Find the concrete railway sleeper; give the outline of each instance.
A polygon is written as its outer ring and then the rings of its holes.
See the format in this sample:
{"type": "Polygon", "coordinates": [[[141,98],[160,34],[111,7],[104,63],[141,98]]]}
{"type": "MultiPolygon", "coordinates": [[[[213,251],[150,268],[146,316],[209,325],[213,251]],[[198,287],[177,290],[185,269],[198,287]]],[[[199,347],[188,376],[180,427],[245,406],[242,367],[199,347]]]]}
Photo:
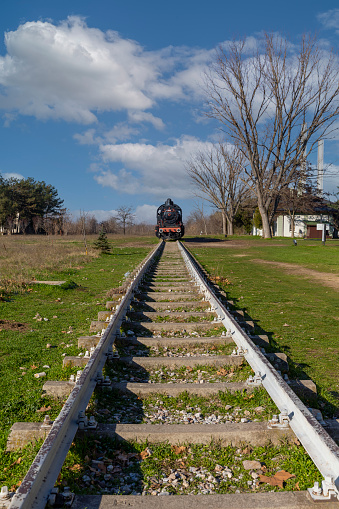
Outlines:
{"type": "Polygon", "coordinates": [[[244,319],[243,313],[229,311],[227,302],[208,281],[195,260],[180,242],[159,244],[145,260],[124,296],[110,302],[91,325],[91,331],[98,334],[79,337],[78,346],[84,350],[78,357],[64,357],[64,365],[82,369],[68,381],[47,382],[44,386],[46,394],[66,401],[57,419],[52,423],[47,416],[44,423],[15,423],[9,438],[8,449],[13,450],[36,438],[47,437],[17,492],[11,497],[3,487],[0,497],[0,507],[35,508],[72,506],[77,509],[103,509],[124,505],[153,508],[203,508],[207,507],[256,508],[280,508],[339,507],[339,449],[312,412],[303,404],[294,391],[312,391],[312,381],[288,381],[288,364],[285,354],[264,352],[269,338],[250,334],[254,324],[244,319]],[[318,475],[315,465],[324,479],[307,490],[298,491],[305,479],[291,472],[291,456],[299,458],[307,475],[318,475]],[[85,449],[83,464],[71,465],[68,472],[63,465],[69,448],[85,449]],[[62,468],[63,478],[69,480],[71,489],[65,487],[63,494],[53,487],[62,468]],[[283,487],[286,482],[288,491],[271,492],[273,486],[283,487]],[[75,481],[70,472],[80,472],[75,481]],[[304,446],[314,465],[299,444],[304,446]]]}

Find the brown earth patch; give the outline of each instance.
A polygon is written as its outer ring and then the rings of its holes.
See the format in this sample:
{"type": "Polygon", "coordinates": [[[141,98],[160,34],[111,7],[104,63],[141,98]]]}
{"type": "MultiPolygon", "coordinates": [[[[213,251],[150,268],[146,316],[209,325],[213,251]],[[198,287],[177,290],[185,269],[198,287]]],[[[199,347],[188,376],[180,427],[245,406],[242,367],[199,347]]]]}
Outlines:
{"type": "Polygon", "coordinates": [[[31,329],[32,328],[28,324],[20,323],[8,320],[0,320],[0,331],[5,330],[24,332],[25,332],[31,329]]]}
{"type": "Polygon", "coordinates": [[[189,247],[200,248],[215,248],[213,247],[220,248],[245,248],[243,249],[249,248],[254,245],[253,242],[241,240],[240,241],[234,240],[204,239],[205,238],[199,239],[184,239],[184,243],[189,247]]]}
{"type": "Polygon", "coordinates": [[[305,278],[314,280],[318,283],[336,290],[339,290],[339,275],[329,273],[321,272],[311,269],[300,266],[300,265],[283,262],[270,261],[261,259],[251,259],[250,261],[257,263],[269,265],[281,268],[289,274],[294,275],[305,277],[305,278]]]}

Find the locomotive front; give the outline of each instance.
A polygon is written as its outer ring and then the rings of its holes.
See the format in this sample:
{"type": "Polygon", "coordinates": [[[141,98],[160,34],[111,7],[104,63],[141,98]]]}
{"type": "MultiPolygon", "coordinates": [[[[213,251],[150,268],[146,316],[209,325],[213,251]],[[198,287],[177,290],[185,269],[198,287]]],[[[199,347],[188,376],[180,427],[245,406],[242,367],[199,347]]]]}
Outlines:
{"type": "Polygon", "coordinates": [[[173,203],[172,199],[167,199],[165,203],[160,206],[157,211],[157,224],[155,228],[155,233],[158,238],[162,238],[164,240],[177,240],[184,236],[184,226],[182,222],[182,212],[181,208],[177,205],[173,203]]]}

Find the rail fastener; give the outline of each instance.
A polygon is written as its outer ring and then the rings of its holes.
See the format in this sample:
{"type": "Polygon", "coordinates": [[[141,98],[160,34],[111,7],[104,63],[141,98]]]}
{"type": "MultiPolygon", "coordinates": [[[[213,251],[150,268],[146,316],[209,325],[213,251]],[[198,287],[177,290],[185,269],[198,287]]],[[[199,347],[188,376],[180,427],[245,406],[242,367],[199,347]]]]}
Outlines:
{"type": "Polygon", "coordinates": [[[52,488],[51,492],[48,498],[48,507],[70,507],[72,504],[74,500],[75,496],[75,494],[71,492],[69,487],[64,487],[64,491],[63,493],[59,493],[59,489],[57,488],[52,488]]]}
{"type": "Polygon", "coordinates": [[[281,412],[277,417],[277,415],[273,415],[272,419],[268,422],[268,428],[271,429],[280,429],[289,428],[290,426],[290,419],[288,415],[288,412],[286,410],[281,412]]]}
{"type": "Polygon", "coordinates": [[[89,420],[84,411],[80,411],[78,415],[78,421],[77,419],[78,429],[83,431],[96,429],[98,425],[97,421],[95,420],[94,416],[90,416],[89,420]]]}
{"type": "Polygon", "coordinates": [[[254,376],[250,375],[246,381],[245,383],[250,387],[257,387],[262,386],[262,377],[260,372],[256,372],[254,376]]]}
{"type": "Polygon", "coordinates": [[[319,482],[315,482],[313,488],[308,488],[308,492],[311,497],[315,502],[328,500],[329,501],[336,498],[339,500],[339,490],[337,489],[332,476],[326,476],[322,482],[320,487],[319,482]]]}
{"type": "Polygon", "coordinates": [[[10,504],[12,496],[15,494],[10,492],[9,491],[7,486],[3,486],[1,487],[0,496],[0,505],[1,509],[4,508],[8,508],[10,504]]]}

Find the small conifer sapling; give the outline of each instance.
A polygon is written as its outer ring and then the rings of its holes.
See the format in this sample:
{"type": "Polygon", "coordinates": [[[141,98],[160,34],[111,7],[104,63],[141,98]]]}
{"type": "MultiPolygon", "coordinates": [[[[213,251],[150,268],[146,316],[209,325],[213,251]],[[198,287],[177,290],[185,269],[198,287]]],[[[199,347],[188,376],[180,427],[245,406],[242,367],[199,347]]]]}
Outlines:
{"type": "Polygon", "coordinates": [[[103,254],[111,253],[110,252],[111,249],[107,238],[107,235],[103,229],[101,229],[99,235],[99,236],[96,242],[94,242],[94,248],[102,251],[100,252],[103,254]]]}

